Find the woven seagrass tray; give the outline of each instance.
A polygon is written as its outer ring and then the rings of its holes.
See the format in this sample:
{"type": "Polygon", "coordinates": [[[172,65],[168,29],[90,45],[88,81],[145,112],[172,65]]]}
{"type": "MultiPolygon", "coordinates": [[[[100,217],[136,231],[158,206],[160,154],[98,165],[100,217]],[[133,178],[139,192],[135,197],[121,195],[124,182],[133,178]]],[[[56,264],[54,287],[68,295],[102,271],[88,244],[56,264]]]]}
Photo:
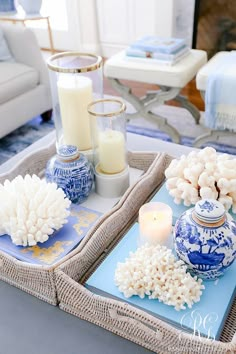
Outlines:
{"type": "MultiPolygon", "coordinates": [[[[144,171],[141,177],[128,189],[124,195],[112,210],[112,211],[100,218],[97,223],[91,228],[86,236],[79,246],[58,262],[50,266],[36,265],[20,261],[4,252],[0,251],[0,279],[5,281],[41,299],[53,305],[57,305],[58,301],[57,295],[57,291],[55,283],[55,269],[86,246],[87,242],[97,231],[107,218],[124,204],[128,206],[128,212],[125,217],[124,224],[131,222],[138,209],[143,203],[148,195],[152,193],[156,185],[153,181],[143,189],[143,185],[142,180],[148,180],[154,169],[159,183],[164,179],[163,171],[160,167],[165,158],[165,154],[147,153],[138,152],[128,154],[128,161],[130,166],[144,171]],[[135,205],[129,202],[129,195],[136,194],[135,205]]],[[[18,175],[35,174],[42,176],[47,162],[50,157],[55,154],[55,141],[53,140],[44,147],[32,152],[24,157],[13,167],[5,173],[0,175],[0,183],[2,183],[7,179],[11,180],[18,175]]],[[[91,255],[91,259],[88,263],[86,260],[86,267],[91,264],[97,259],[97,255],[91,255]]],[[[120,224],[119,217],[114,223],[115,230],[120,224]]],[[[106,246],[106,243],[101,242],[100,246],[103,251],[106,246]]],[[[80,266],[83,268],[83,264],[80,266]]]]}
{"type": "Polygon", "coordinates": [[[157,191],[163,179],[163,172],[169,163],[168,155],[163,155],[150,167],[148,171],[132,190],[128,192],[116,207],[101,220],[95,231],[86,238],[75,256],[72,257],[57,268],[56,273],[56,284],[59,303],[59,307],[65,311],[100,326],[159,354],[179,353],[188,354],[223,354],[236,353],[236,300],[233,305],[226,321],[220,340],[216,341],[190,334],[176,328],[142,310],[124,302],[94,294],[83,286],[84,282],[92,273],[122,237],[137,217],[138,207],[143,202],[148,200],[149,193],[153,188],[157,191]]]}

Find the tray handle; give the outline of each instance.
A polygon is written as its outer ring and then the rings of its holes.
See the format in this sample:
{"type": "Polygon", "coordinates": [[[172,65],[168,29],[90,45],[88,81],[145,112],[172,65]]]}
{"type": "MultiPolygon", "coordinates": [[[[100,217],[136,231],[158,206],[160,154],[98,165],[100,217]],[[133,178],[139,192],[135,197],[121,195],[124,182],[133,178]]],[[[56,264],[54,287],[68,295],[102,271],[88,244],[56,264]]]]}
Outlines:
{"type": "Polygon", "coordinates": [[[109,309],[109,313],[112,319],[124,322],[124,323],[131,324],[135,326],[140,328],[142,330],[148,335],[150,336],[154,336],[156,340],[157,340],[161,341],[163,337],[162,333],[157,329],[155,330],[152,329],[140,321],[134,318],[132,318],[128,316],[118,314],[118,311],[115,309],[109,309]]]}

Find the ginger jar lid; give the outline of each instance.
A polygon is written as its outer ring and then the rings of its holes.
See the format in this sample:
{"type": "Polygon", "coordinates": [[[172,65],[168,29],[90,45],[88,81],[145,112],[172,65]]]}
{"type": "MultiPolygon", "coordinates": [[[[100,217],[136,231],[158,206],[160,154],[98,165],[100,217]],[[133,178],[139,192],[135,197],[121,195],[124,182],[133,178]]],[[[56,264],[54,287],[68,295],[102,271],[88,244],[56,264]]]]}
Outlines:
{"type": "Polygon", "coordinates": [[[216,223],[220,221],[225,215],[225,209],[223,205],[223,204],[216,200],[212,199],[202,199],[196,203],[194,210],[197,218],[201,221],[207,223],[216,223]]]}
{"type": "Polygon", "coordinates": [[[57,153],[58,157],[63,160],[66,161],[70,161],[76,159],[80,155],[79,151],[77,147],[73,145],[61,145],[58,150],[57,153]]]}

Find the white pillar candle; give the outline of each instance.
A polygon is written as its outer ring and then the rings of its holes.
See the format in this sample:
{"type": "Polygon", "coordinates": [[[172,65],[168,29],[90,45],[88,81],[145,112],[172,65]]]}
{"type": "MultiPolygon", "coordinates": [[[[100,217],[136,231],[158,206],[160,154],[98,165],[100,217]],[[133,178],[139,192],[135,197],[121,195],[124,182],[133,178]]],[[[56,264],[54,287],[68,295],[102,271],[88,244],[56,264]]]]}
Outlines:
{"type": "Polygon", "coordinates": [[[113,130],[107,130],[99,133],[98,142],[98,154],[99,162],[101,170],[105,173],[111,174],[118,173],[125,169],[126,165],[126,157],[125,140],[124,136],[121,132],[113,130]]]}
{"type": "Polygon", "coordinates": [[[139,213],[140,240],[140,244],[144,244],[147,243],[151,245],[158,245],[156,244],[167,245],[169,242],[169,237],[171,233],[172,229],[172,209],[167,205],[163,203],[155,202],[152,202],[145,204],[140,208],[139,213]]]}
{"type": "Polygon", "coordinates": [[[95,191],[96,193],[104,198],[118,198],[122,196],[125,192],[129,186],[129,169],[128,165],[122,172],[113,174],[107,174],[102,172],[99,165],[98,164],[95,168],[95,191]]]}
{"type": "Polygon", "coordinates": [[[86,150],[91,149],[92,145],[89,121],[89,115],[87,111],[87,106],[92,100],[92,80],[87,77],[73,74],[69,75],[61,74],[57,83],[61,115],[63,132],[64,139],[64,143],[77,146],[81,150],[86,150]]]}

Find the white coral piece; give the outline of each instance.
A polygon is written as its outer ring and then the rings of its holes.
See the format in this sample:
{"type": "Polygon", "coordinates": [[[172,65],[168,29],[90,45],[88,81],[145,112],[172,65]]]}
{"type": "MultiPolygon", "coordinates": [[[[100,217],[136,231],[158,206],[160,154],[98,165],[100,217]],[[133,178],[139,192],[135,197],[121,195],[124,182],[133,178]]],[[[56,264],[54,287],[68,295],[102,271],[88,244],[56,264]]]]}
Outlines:
{"type": "Polygon", "coordinates": [[[67,218],[70,212],[67,210],[71,204],[70,200],[66,197],[62,189],[57,189],[56,183],[48,183],[34,175],[26,175],[25,177],[17,176],[13,181],[5,180],[4,185],[0,184],[0,203],[1,207],[0,212],[0,235],[6,234],[10,235],[13,243],[17,245],[26,246],[32,246],[37,244],[37,242],[45,242],[54,231],[59,229],[67,222],[67,218]]]}
{"type": "Polygon", "coordinates": [[[174,202],[178,204],[182,201],[184,205],[188,206],[191,204],[195,204],[200,198],[208,198],[220,200],[224,203],[226,209],[232,208],[233,213],[235,213],[236,197],[236,160],[226,154],[217,154],[215,148],[207,147],[198,152],[194,150],[185,156],[183,155],[178,161],[177,159],[173,160],[165,172],[167,180],[166,185],[170,195],[174,198],[174,202]]]}
{"type": "Polygon", "coordinates": [[[187,266],[181,261],[176,261],[176,260],[171,250],[164,246],[159,245],[155,246],[145,245],[136,250],[136,252],[130,252],[129,258],[126,259],[124,263],[118,263],[115,275],[115,283],[126,298],[136,295],[142,298],[144,298],[146,294],[151,299],[158,299],[159,301],[171,306],[174,306],[176,310],[186,309],[186,304],[190,309],[194,303],[199,301],[204,287],[202,280],[192,276],[187,271],[187,266]]]}

